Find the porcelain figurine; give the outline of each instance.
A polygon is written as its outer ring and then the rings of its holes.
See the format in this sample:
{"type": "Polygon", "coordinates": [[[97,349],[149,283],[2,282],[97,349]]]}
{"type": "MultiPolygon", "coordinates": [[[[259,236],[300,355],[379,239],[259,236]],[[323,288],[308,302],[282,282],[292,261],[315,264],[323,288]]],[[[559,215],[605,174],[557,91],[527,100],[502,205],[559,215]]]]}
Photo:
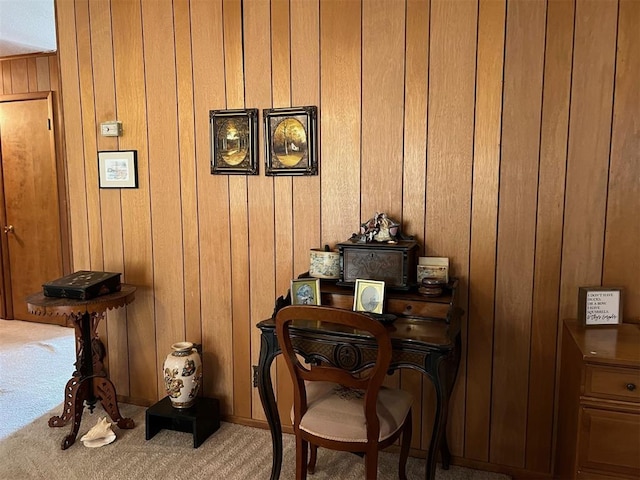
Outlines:
{"type": "Polygon", "coordinates": [[[388,217],[386,213],[380,213],[376,212],[374,216],[365,222],[361,224],[359,236],[354,234],[358,241],[368,243],[373,242],[396,243],[399,232],[400,226],[399,224],[388,217]]]}

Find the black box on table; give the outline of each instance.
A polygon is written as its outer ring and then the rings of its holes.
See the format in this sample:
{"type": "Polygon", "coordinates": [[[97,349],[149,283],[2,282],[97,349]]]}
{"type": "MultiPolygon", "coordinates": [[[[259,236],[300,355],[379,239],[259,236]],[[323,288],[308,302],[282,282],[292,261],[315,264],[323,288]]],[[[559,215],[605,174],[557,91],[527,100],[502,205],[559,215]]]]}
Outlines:
{"type": "Polygon", "coordinates": [[[93,271],[77,271],[77,272],[43,284],[43,292],[45,296],[51,297],[87,300],[98,296],[116,292],[121,290],[120,273],[93,271]]]}
{"type": "Polygon", "coordinates": [[[340,255],[340,279],[337,285],[354,285],[356,279],[363,279],[385,281],[385,288],[401,290],[407,290],[416,285],[416,275],[418,243],[412,240],[401,240],[396,243],[388,243],[374,242],[364,243],[347,241],[337,244],[340,255]]]}

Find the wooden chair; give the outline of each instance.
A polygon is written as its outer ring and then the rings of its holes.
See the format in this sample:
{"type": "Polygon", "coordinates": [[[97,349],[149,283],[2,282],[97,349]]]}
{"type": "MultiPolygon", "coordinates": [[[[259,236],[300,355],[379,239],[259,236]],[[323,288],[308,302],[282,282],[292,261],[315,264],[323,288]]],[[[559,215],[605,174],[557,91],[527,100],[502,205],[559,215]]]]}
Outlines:
{"type": "Polygon", "coordinates": [[[406,468],[411,438],[411,413],[412,395],[401,390],[383,387],[382,384],[390,364],[392,352],[390,336],[387,327],[370,316],[362,313],[322,306],[292,305],[283,308],[276,313],[276,334],[294,385],[294,402],[292,410],[293,427],[296,438],[296,480],[305,480],[308,472],[313,473],[315,469],[317,446],[364,454],[366,480],[377,479],[378,451],[389,446],[402,436],[399,464],[399,479],[406,480],[406,468]],[[377,344],[377,356],[373,365],[363,371],[354,372],[333,366],[326,362],[320,364],[303,365],[297,357],[290,334],[290,325],[297,320],[321,321],[323,325],[337,325],[364,331],[374,337],[377,344]],[[307,466],[308,446],[311,445],[311,460],[307,466]]]}

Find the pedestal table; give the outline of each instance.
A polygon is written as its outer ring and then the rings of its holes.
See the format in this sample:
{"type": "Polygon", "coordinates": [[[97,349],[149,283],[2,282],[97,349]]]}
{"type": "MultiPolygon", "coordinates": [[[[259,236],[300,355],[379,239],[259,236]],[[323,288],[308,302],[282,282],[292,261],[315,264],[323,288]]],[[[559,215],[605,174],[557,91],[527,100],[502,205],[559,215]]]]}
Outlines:
{"type": "Polygon", "coordinates": [[[96,331],[98,325],[107,310],[124,306],[134,301],[136,286],[122,284],[120,291],[96,297],[88,300],[48,297],[41,292],[30,295],[26,300],[29,313],[40,315],[63,315],[72,322],[75,330],[76,368],[66,385],[62,415],[51,417],[48,423],[50,427],[63,427],[70,421],[74,421],[70,433],[63,440],[61,446],[63,450],[68,448],[75,442],[81,421],[85,402],[92,413],[98,399],[106,411],[119,428],[130,429],[135,425],[133,419],[122,417],[118,408],[115,387],[107,376],[103,363],[105,349],[96,331]]]}

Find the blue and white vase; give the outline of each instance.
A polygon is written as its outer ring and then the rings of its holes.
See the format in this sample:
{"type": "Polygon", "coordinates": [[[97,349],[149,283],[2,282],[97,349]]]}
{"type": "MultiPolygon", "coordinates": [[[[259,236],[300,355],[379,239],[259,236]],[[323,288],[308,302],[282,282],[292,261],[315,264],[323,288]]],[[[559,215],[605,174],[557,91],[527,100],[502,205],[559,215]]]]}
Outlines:
{"type": "Polygon", "coordinates": [[[163,365],[163,370],[166,392],[169,397],[173,407],[182,409],[191,407],[195,403],[202,379],[202,363],[200,355],[192,342],[179,342],[172,345],[172,351],[166,358],[163,365]]]}

